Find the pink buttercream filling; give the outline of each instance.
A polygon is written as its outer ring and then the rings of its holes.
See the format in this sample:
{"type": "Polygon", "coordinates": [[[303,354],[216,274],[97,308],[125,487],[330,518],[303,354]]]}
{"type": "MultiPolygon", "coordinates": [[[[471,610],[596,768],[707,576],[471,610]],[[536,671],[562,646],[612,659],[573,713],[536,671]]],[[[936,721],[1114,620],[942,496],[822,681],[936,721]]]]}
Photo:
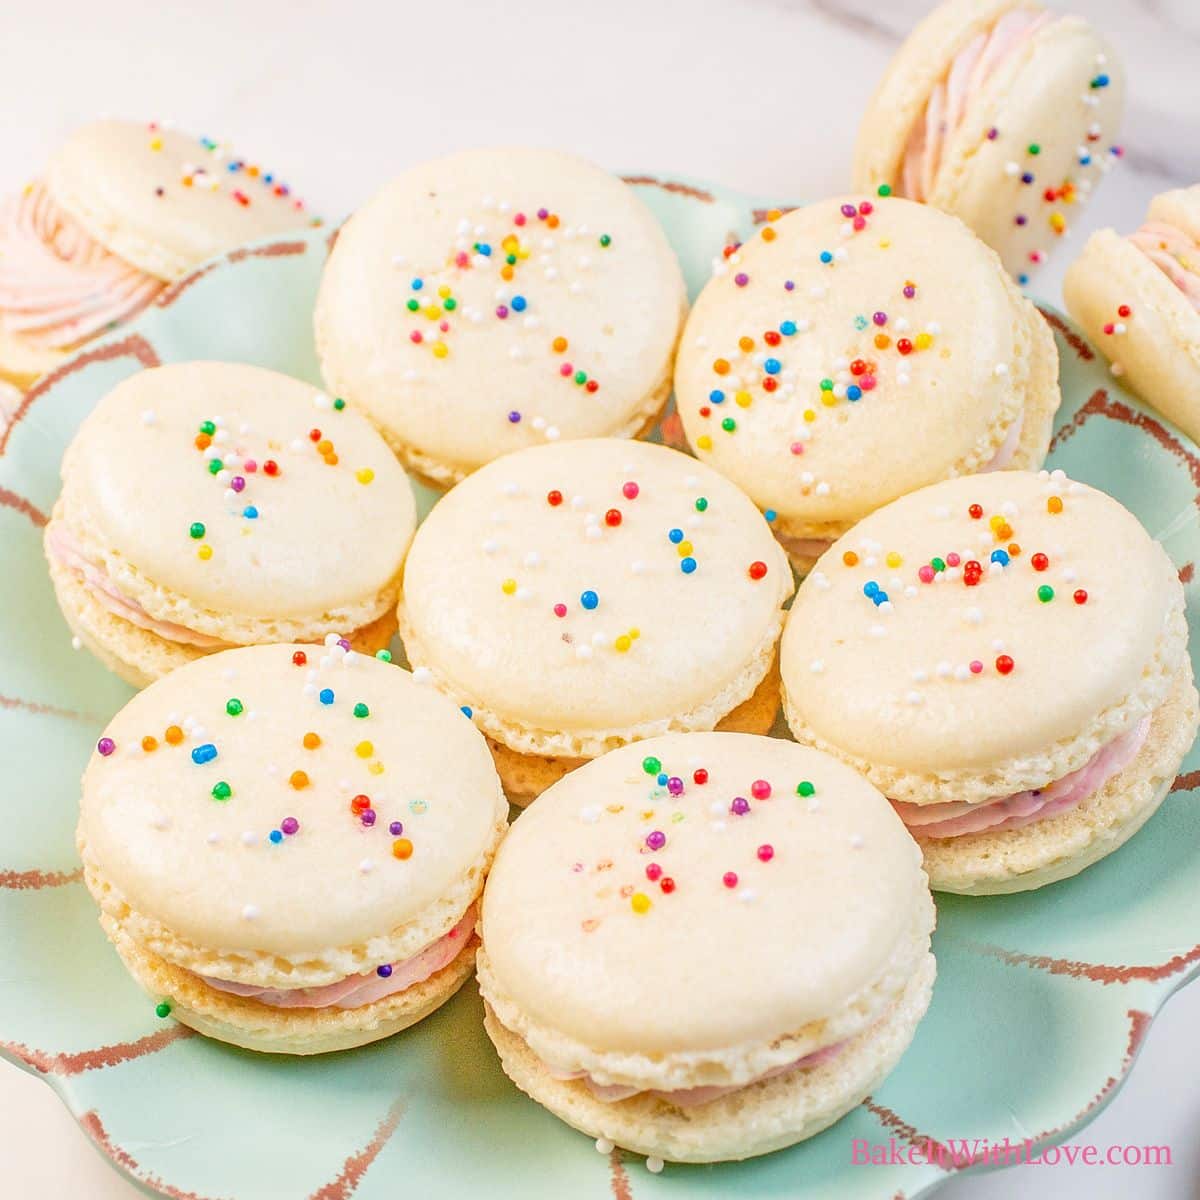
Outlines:
{"type": "Polygon", "coordinates": [[[980,33],[957,54],[946,77],[934,87],[923,114],[913,126],[903,159],[901,179],[902,195],[911,200],[925,201],[933,191],[945,148],[960,127],[972,103],[994,73],[1035,33],[1058,18],[1051,12],[1016,9],[1004,14],[989,32],[980,33]]]}
{"type": "Polygon", "coordinates": [[[616,1103],[641,1094],[648,1094],[682,1108],[693,1107],[711,1102],[762,1081],[794,1070],[812,1068],[831,1058],[840,1051],[844,1043],[835,1043],[796,1060],[771,1069],[740,1085],[722,1086],[703,1086],[667,1091],[642,1089],[635,1086],[598,1084],[586,1071],[563,1071],[544,1063],[547,1069],[555,1078],[566,1081],[581,1080],[598,1100],[608,1103],[616,1103]]]}
{"type": "Polygon", "coordinates": [[[1148,222],[1129,237],[1129,241],[1144,253],[1159,269],[1163,271],[1196,309],[1200,312],[1200,244],[1178,227],[1162,222],[1148,222]]]}
{"type": "Polygon", "coordinates": [[[377,971],[354,975],[321,987],[286,989],[264,988],[202,976],[196,976],[216,990],[242,997],[276,1008],[324,1008],[355,1009],[396,994],[425,981],[449,964],[469,942],[477,917],[477,906],[473,903],[455,927],[412,957],[390,965],[390,974],[382,975],[377,971]]]}
{"type": "Polygon", "coordinates": [[[1133,761],[1148,736],[1151,718],[1145,717],[1138,725],[1106,744],[1082,767],[1040,789],[1028,790],[976,804],[954,802],[926,805],[892,801],[893,807],[909,829],[924,838],[948,838],[987,831],[992,832],[1015,829],[1065,813],[1098,790],[1133,761]]]}
{"type": "Polygon", "coordinates": [[[48,529],[46,545],[54,559],[80,576],[86,590],[108,611],[121,618],[166,640],[203,649],[217,649],[227,644],[219,639],[200,633],[178,624],[153,618],[136,602],[122,593],[103,567],[91,562],[84,556],[70,532],[59,522],[54,522],[48,529]]]}
{"type": "Polygon", "coordinates": [[[40,181],[0,203],[0,329],[42,349],[67,349],[117,323],[127,321],[147,306],[166,284],[108,251],[56,205],[40,181]]]}

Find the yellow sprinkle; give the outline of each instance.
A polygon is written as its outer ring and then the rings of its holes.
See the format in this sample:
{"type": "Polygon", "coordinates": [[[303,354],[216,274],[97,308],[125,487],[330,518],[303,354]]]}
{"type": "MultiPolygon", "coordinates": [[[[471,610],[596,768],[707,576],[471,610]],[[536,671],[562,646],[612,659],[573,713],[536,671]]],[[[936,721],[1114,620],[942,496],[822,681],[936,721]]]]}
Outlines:
{"type": "Polygon", "coordinates": [[[627,635],[620,635],[615,639],[614,648],[619,652],[626,652],[632,647],[632,639],[627,635]]]}
{"type": "Polygon", "coordinates": [[[878,244],[881,249],[889,249],[891,245],[890,239],[881,239],[878,244]]]}
{"type": "Polygon", "coordinates": [[[211,546],[205,544],[200,546],[197,552],[199,559],[206,561],[211,559],[213,552],[211,546]]]}
{"type": "Polygon", "coordinates": [[[806,422],[810,423],[815,421],[817,415],[815,411],[811,409],[806,409],[803,414],[803,418],[806,422]]]}
{"type": "Polygon", "coordinates": [[[1066,230],[1066,221],[1062,214],[1058,212],[1053,212],[1048,220],[1053,231],[1060,234],[1066,230]]]}
{"type": "Polygon", "coordinates": [[[752,402],[752,397],[750,393],[742,389],[735,394],[735,401],[739,407],[748,408],[752,402]]]}
{"type": "Polygon", "coordinates": [[[373,744],[369,741],[364,741],[357,744],[355,748],[356,755],[362,758],[368,758],[373,754],[374,750],[373,744]]]}
{"type": "Polygon", "coordinates": [[[509,595],[514,594],[517,588],[516,580],[509,578],[503,581],[501,586],[504,594],[509,595]]]}
{"type": "Polygon", "coordinates": [[[444,342],[438,341],[432,344],[432,352],[435,357],[440,358],[445,358],[449,352],[448,346],[444,342]]]}
{"type": "Polygon", "coordinates": [[[712,447],[712,439],[707,435],[702,435],[697,438],[697,449],[704,451],[709,451],[712,447]]]}
{"type": "Polygon", "coordinates": [[[628,630],[630,638],[635,640],[640,637],[640,629],[635,627],[628,630]]]}
{"type": "Polygon", "coordinates": [[[921,350],[928,349],[931,345],[933,340],[932,335],[926,332],[921,332],[914,340],[915,349],[921,350]]]}
{"type": "Polygon", "coordinates": [[[372,469],[368,468],[362,468],[356,472],[356,478],[359,483],[364,485],[369,484],[374,480],[374,473],[372,469]]]}
{"type": "Polygon", "coordinates": [[[376,761],[369,764],[368,767],[369,772],[375,775],[381,775],[384,771],[384,766],[382,762],[376,761]]]}
{"type": "Polygon", "coordinates": [[[162,151],[163,146],[162,138],[156,137],[150,141],[150,149],[153,151],[162,151]]]}
{"type": "Polygon", "coordinates": [[[889,567],[896,568],[902,564],[902,556],[898,553],[894,551],[888,553],[886,557],[886,562],[889,567]]]}
{"type": "Polygon", "coordinates": [[[639,914],[643,914],[649,911],[651,907],[651,901],[645,894],[640,892],[634,894],[631,898],[631,906],[633,911],[639,914]]]}
{"type": "Polygon", "coordinates": [[[447,285],[441,285],[438,289],[438,296],[444,299],[447,298],[451,295],[451,288],[447,285]]]}
{"type": "Polygon", "coordinates": [[[827,407],[833,407],[837,402],[837,398],[832,391],[825,391],[821,393],[822,403],[827,407]]]}
{"type": "Polygon", "coordinates": [[[682,558],[692,554],[694,548],[692,542],[685,540],[677,544],[677,549],[680,557],[682,558]]]}
{"type": "Polygon", "coordinates": [[[989,521],[989,525],[992,530],[997,530],[1005,523],[1005,519],[1002,515],[996,514],[991,517],[989,521]]]}

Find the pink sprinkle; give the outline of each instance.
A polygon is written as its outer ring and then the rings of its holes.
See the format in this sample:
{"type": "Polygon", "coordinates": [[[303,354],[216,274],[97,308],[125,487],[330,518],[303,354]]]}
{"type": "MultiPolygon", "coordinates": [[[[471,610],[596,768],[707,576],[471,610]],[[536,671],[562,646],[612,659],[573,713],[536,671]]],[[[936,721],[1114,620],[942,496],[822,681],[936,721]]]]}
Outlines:
{"type": "Polygon", "coordinates": [[[662,867],[656,863],[652,863],[647,865],[645,872],[647,878],[651,881],[656,881],[662,876],[662,867]]]}
{"type": "Polygon", "coordinates": [[[859,212],[865,216],[869,216],[873,211],[873,203],[868,200],[862,202],[859,206],[859,212]]]}
{"type": "Polygon", "coordinates": [[[772,791],[771,786],[768,781],[759,779],[753,782],[751,786],[751,791],[752,795],[755,799],[762,800],[769,798],[772,791]]]}
{"type": "Polygon", "coordinates": [[[554,612],[557,617],[561,618],[565,617],[567,613],[567,609],[566,605],[560,602],[555,604],[553,607],[554,612]]]}
{"type": "Polygon", "coordinates": [[[730,871],[725,873],[723,877],[723,882],[724,886],[731,889],[736,887],[738,883],[738,875],[734,872],[730,871]]]}
{"type": "Polygon", "coordinates": [[[800,455],[804,453],[804,445],[800,442],[796,441],[791,443],[790,450],[793,455],[800,455]]]}
{"type": "Polygon", "coordinates": [[[983,663],[978,660],[972,660],[969,665],[969,668],[972,673],[977,675],[981,673],[983,669],[983,663]]]}
{"type": "Polygon", "coordinates": [[[414,343],[420,344],[423,340],[423,336],[420,330],[415,330],[410,333],[410,340],[414,343]]]}
{"type": "Polygon", "coordinates": [[[765,863],[771,860],[774,856],[774,848],[769,844],[763,844],[757,848],[757,856],[759,860],[765,863]]]}
{"type": "Polygon", "coordinates": [[[877,381],[873,375],[863,375],[859,380],[859,386],[865,391],[869,391],[875,388],[877,381]]]}
{"type": "Polygon", "coordinates": [[[1103,332],[1107,335],[1112,335],[1115,330],[1115,325],[1112,323],[1106,323],[1103,327],[1103,332]]]}
{"type": "Polygon", "coordinates": [[[257,464],[255,460],[246,459],[243,465],[243,470],[247,473],[255,473],[257,470],[257,464]]]}
{"type": "Polygon", "coordinates": [[[561,377],[567,377],[573,374],[573,366],[569,363],[563,363],[559,368],[561,377]]]}
{"type": "Polygon", "coordinates": [[[636,482],[630,481],[623,484],[622,492],[625,498],[631,500],[636,498],[639,494],[640,488],[636,482]]]}
{"type": "Polygon", "coordinates": [[[517,213],[514,217],[514,224],[518,226],[524,226],[526,223],[526,216],[522,213],[517,213]]]}
{"type": "Polygon", "coordinates": [[[961,556],[955,552],[951,552],[947,554],[946,559],[948,566],[953,567],[957,567],[961,562],[961,556]]]}
{"type": "Polygon", "coordinates": [[[860,215],[855,217],[852,224],[855,231],[862,231],[866,226],[866,221],[864,217],[860,215]]]}
{"type": "Polygon", "coordinates": [[[922,582],[927,583],[932,583],[935,577],[935,573],[934,568],[930,565],[926,564],[919,568],[918,575],[922,582]]]}
{"type": "Polygon", "coordinates": [[[444,320],[439,323],[439,329],[443,332],[448,332],[450,327],[447,321],[444,320]]]}

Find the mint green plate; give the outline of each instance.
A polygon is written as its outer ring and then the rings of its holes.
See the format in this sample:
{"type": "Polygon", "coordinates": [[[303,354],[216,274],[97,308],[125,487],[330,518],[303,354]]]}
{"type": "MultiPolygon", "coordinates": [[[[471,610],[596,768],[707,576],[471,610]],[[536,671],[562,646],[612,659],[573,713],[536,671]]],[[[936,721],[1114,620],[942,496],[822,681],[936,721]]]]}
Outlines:
{"type": "MultiPolygon", "coordinates": [[[[853,1143],[1031,1142],[1041,1148],[1076,1131],[1115,1094],[1163,1001],[1200,969],[1200,809],[1186,792],[1200,784],[1200,757],[1193,749],[1171,798],[1132,843],[1077,878],[1029,895],[985,899],[941,898],[935,946],[940,971],[931,1009],[904,1061],[878,1092],[829,1131],[801,1146],[746,1163],[648,1172],[640,1158],[607,1155],[524,1097],[503,1076],[481,1026],[480,1000],[472,986],[418,1027],[371,1047],[306,1061],[256,1056],[196,1036],[155,1013],[107,943],[79,874],[73,839],[79,778],[94,739],[131,692],[85,653],[73,652],[41,556],[41,526],[57,495],[60,454],[87,410],[118,381],[156,361],[214,358],[252,362],[317,382],[309,318],[328,242],[317,234],[233,253],[176,287],[143,318],[81,354],[34,391],[0,448],[0,757],[8,782],[0,840],[0,1053],[44,1077],[111,1163],[147,1189],[182,1200],[294,1198],[375,1200],[483,1196],[500,1200],[691,1197],[912,1198],[930,1191],[947,1173],[937,1165],[853,1165],[853,1143]]],[[[1193,565],[1200,557],[1197,517],[1200,459],[1180,435],[1115,387],[1102,361],[1056,314],[1046,314],[1058,333],[1065,398],[1050,462],[1118,497],[1162,540],[1188,586],[1189,617],[1200,620],[1193,565]]],[[[669,232],[694,293],[726,238],[753,226],[756,201],[720,189],[639,177],[635,183],[669,232]]]]}

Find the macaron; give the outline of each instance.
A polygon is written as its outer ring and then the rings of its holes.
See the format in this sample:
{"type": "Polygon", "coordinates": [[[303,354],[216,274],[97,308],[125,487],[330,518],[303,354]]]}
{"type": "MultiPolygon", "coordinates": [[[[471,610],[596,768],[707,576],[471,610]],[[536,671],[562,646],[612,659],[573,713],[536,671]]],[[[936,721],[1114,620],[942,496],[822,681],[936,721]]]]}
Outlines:
{"type": "Polygon", "coordinates": [[[909,201],[858,195],[822,201],[781,216],[774,212],[745,245],[728,247],[691,312],[678,356],[675,381],[677,403],[688,440],[700,458],[739,484],[765,512],[801,572],[856,521],[895,498],[943,478],[989,470],[1040,466],[1048,447],[1053,416],[1060,402],[1054,339],[1040,314],[1016,289],[991,251],[954,217],[909,201]]]}
{"type": "Polygon", "coordinates": [[[777,645],[786,603],[795,588],[787,561],[755,507],[728,480],[680,452],[644,442],[595,439],[527,448],[483,467],[441,499],[417,532],[406,566],[398,620],[410,664],[467,709],[489,740],[510,799],[521,805],[582,762],[623,744],[672,731],[727,729],[765,734],[778,711],[777,645]]]}
{"type": "Polygon", "coordinates": [[[1072,218],[1122,152],[1114,140],[1124,107],[1124,74],[1111,46],[1080,16],[1060,14],[1031,0],[946,0],[919,23],[897,53],[869,102],[860,127],[854,158],[855,187],[870,190],[878,188],[955,213],[999,253],[1007,269],[1023,284],[1069,229],[1072,218]]]}
{"type": "Polygon", "coordinates": [[[728,733],[671,734],[612,752],[556,783],[523,814],[498,853],[483,899],[478,971],[487,1028],[506,1072],[521,1090],[567,1123],[602,1142],[663,1160],[702,1162],[747,1158],[791,1145],[829,1126],[876,1088],[902,1055],[928,1005],[935,972],[930,940],[934,911],[918,849],[882,795],[858,774],[825,755],[783,740],[728,733]],[[683,784],[678,789],[658,782],[661,771],[683,784]]]}
{"type": "Polygon", "coordinates": [[[1196,440],[1200,440],[1200,185],[1163,193],[1152,199],[1145,222],[1136,232],[1124,238],[1109,228],[1094,233],[1064,278],[1063,291],[1068,311],[1087,333],[1094,346],[1111,361],[1113,374],[1196,440]]]}
{"type": "Polygon", "coordinates": [[[283,180],[210,138],[197,138],[160,124],[105,119],[79,127],[56,151],[42,174],[0,205],[0,377],[25,386],[87,340],[137,315],[173,282],[207,259],[249,241],[318,224],[283,180]]]}
{"type": "Polygon", "coordinates": [[[319,642],[344,630],[356,649],[382,649],[393,634],[402,563],[416,524],[415,499],[407,477],[371,424],[345,404],[295,379],[247,365],[195,361],[137,372],[113,389],[86,418],[63,457],[63,488],[45,532],[45,546],[58,602],[72,631],[107,667],[138,687],[205,654],[234,645],[286,641],[319,642]]]}
{"type": "Polygon", "coordinates": [[[435,485],[448,486],[501,454],[560,438],[634,436],[652,424],[670,396],[672,359],[687,303],[681,270],[660,225],[632,189],[617,177],[576,158],[545,150],[505,148],[463,152],[412,168],[388,184],[342,227],[322,280],[315,316],[316,343],[327,385],[368,412],[404,463],[435,485]]]}
{"type": "Polygon", "coordinates": [[[1165,552],[1119,502],[1058,472],[1007,472],[942,482],[882,508],[833,545],[798,591],[780,649],[785,713],[794,736],[860,770],[888,797],[921,846],[933,889],[968,894],[1020,892],[1068,878],[1116,850],[1148,820],[1166,795],[1197,730],[1197,711],[1181,582],[1165,552]]]}
{"type": "Polygon", "coordinates": [[[484,740],[459,711],[399,667],[334,647],[282,644],[234,649],[194,662],[136,695],[107,726],[84,773],[77,841],[87,886],[100,908],[101,924],[134,978],[167,1015],[211,1037],[265,1053],[313,1054],[361,1045],[408,1027],[444,1003],[473,972],[477,900],[495,849],[506,828],[507,808],[484,740]]]}

